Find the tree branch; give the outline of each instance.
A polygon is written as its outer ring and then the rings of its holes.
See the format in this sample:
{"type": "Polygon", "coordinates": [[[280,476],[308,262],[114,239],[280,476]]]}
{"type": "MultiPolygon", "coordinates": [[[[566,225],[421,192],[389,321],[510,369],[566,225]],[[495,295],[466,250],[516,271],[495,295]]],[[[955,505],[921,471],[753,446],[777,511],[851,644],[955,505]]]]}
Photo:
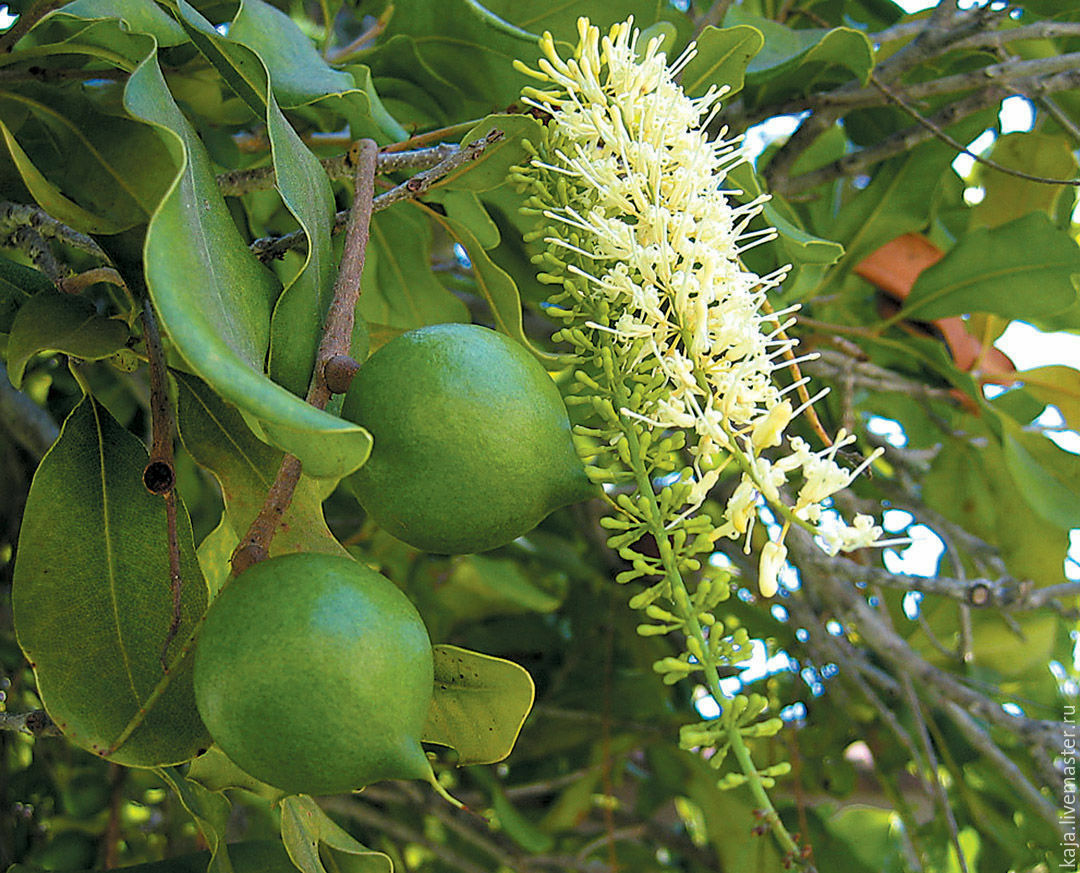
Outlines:
{"type": "MultiPolygon", "coordinates": [[[[385,174],[403,171],[430,169],[461,149],[457,144],[443,143],[424,149],[396,152],[381,152],[377,157],[376,174],[385,174]]],[[[235,170],[218,175],[216,181],[223,196],[240,196],[251,192],[272,189],[276,184],[276,175],[273,166],[262,166],[240,170],[235,170]]],[[[336,181],[352,179],[354,171],[347,154],[343,154],[319,160],[329,178],[336,181]]]]}
{"type": "Polygon", "coordinates": [[[41,737],[51,737],[63,735],[60,730],[44,710],[34,710],[26,712],[15,713],[0,711],[0,730],[20,732],[41,737]]]}
{"type": "MultiPolygon", "coordinates": [[[[842,177],[855,175],[893,156],[910,151],[920,144],[935,137],[934,131],[922,125],[917,125],[892,135],[877,144],[846,155],[838,160],[814,171],[789,178],[785,172],[770,177],[773,190],[785,196],[793,196],[842,177]]],[[[937,128],[943,128],[953,124],[974,113],[1000,101],[1007,94],[1000,86],[967,97],[946,106],[928,120],[937,128]]],[[[800,144],[800,149],[807,147],[810,143],[800,144]]],[[[772,166],[771,162],[766,169],[767,174],[772,166]]],[[[832,112],[836,118],[841,113],[832,112]]]]}
{"type": "MultiPolygon", "coordinates": [[[[436,165],[415,175],[404,182],[374,198],[372,211],[377,212],[403,200],[418,196],[426,191],[436,181],[478,157],[490,145],[502,138],[503,134],[500,130],[493,130],[483,137],[449,154],[436,165]]],[[[306,245],[306,236],[302,230],[281,236],[262,238],[252,243],[250,249],[261,260],[266,261],[282,257],[288,251],[306,245]]],[[[348,219],[349,211],[338,212],[335,219],[334,232],[339,232],[348,219]]]]}

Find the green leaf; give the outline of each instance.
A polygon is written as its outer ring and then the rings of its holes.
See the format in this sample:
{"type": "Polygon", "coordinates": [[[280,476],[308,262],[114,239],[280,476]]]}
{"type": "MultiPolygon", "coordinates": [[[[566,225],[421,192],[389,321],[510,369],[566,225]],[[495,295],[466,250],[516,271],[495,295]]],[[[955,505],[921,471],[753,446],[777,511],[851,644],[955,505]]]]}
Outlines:
{"type": "MultiPolygon", "coordinates": [[[[177,423],[184,446],[198,464],[213,473],[221,487],[225,505],[225,517],[231,537],[219,531],[218,536],[235,544],[237,537],[246,531],[259,511],[280,466],[284,454],[255,438],[237,409],[225,403],[204,382],[183,373],[175,373],[177,388],[177,423]]],[[[302,475],[271,545],[271,555],[299,552],[346,553],[327,528],[321,504],[326,496],[326,485],[302,475]]],[[[213,561],[220,560],[223,549],[215,549],[213,561]]]]}
{"type": "Polygon", "coordinates": [[[467,307],[438,281],[431,269],[431,226],[413,204],[402,203],[376,213],[372,221],[358,312],[368,322],[407,329],[434,323],[469,320],[467,307]]]}
{"type": "Polygon", "coordinates": [[[1049,366],[1021,371],[1016,374],[1017,378],[1022,380],[1029,393],[1045,404],[1052,404],[1059,410],[1068,428],[1080,431],[1080,371],[1069,366],[1049,366]]]}
{"type": "Polygon", "coordinates": [[[14,572],[13,605],[18,640],[34,670],[45,709],[72,742],[103,757],[130,766],[152,766],[189,760],[210,743],[196,711],[191,676],[191,661],[182,648],[206,608],[207,590],[197,565],[188,515],[178,500],[177,522],[183,584],[179,632],[169,650],[169,671],[164,673],[160,658],[173,616],[165,503],[145,489],[141,477],[149,456],[140,442],[118,425],[94,399],[86,396],[70,414],[57,441],[44,458],[34,478],[26,506],[14,572]]]}
{"type": "Polygon", "coordinates": [[[86,209],[64,195],[34,164],[5,124],[0,120],[0,134],[24,184],[35,200],[48,214],[77,230],[88,233],[114,234],[131,226],[123,221],[114,220],[86,209]]]}
{"type": "Polygon", "coordinates": [[[975,312],[989,312],[1007,318],[1027,319],[1062,312],[1078,299],[1074,278],[1080,271],[1080,248],[1069,235],[1053,226],[1044,213],[1032,213],[997,228],[979,228],[964,235],[942,260],[919,274],[903,309],[904,317],[928,320],[975,312]]]}
{"type": "MultiPolygon", "coordinates": [[[[522,310],[519,292],[512,276],[494,262],[469,228],[455,217],[454,211],[448,210],[446,216],[430,209],[431,217],[442,224],[451,237],[465,249],[471,262],[477,295],[486,301],[492,314],[494,327],[522,344],[542,360],[552,360],[553,356],[544,353],[533,346],[524,332],[522,310]]],[[[449,201],[448,205],[452,209],[453,201],[449,201]]]]}
{"type": "Polygon", "coordinates": [[[20,46],[16,56],[22,63],[37,58],[52,58],[58,55],[81,55],[98,60],[129,73],[147,53],[153,50],[153,42],[144,35],[126,31],[117,19],[90,21],[68,15],[66,9],[56,11],[39,22],[34,28],[32,37],[20,46]],[[28,45],[31,41],[37,44],[28,45]]]}
{"type": "Polygon", "coordinates": [[[388,41],[397,36],[406,35],[412,39],[417,59],[427,73],[441,83],[437,91],[451,91],[440,96],[440,100],[449,100],[454,91],[466,99],[455,110],[460,118],[476,117],[501,106],[505,107],[517,101],[527,77],[513,71],[512,62],[519,57],[531,62],[538,54],[537,43],[539,36],[508,23],[487,9],[477,0],[448,0],[435,4],[420,0],[399,0],[385,33],[387,42],[365,59],[371,66],[377,82],[379,74],[388,68],[381,66],[382,59],[399,48],[388,41]]]}
{"type": "MultiPolygon", "coordinates": [[[[636,27],[647,28],[656,20],[658,4],[653,0],[580,0],[576,2],[540,3],[523,3],[519,0],[489,0],[484,5],[492,13],[520,29],[538,35],[548,30],[559,40],[575,45],[578,39],[577,22],[580,17],[587,17],[604,32],[611,25],[624,20],[630,15],[634,16],[636,27]]],[[[521,59],[531,64],[537,53],[535,47],[532,55],[521,55],[521,59]]]]}
{"type": "Polygon", "coordinates": [[[271,323],[269,373],[274,380],[299,396],[304,396],[309,385],[322,335],[322,327],[333,293],[336,270],[332,255],[331,236],[335,212],[335,203],[329,180],[319,161],[304,144],[270,95],[268,101],[267,133],[270,139],[278,190],[285,205],[297,220],[308,241],[304,262],[297,274],[281,293],[275,306],[271,323]]]}
{"type": "MultiPolygon", "coordinates": [[[[1067,189],[1067,185],[1050,185],[1004,173],[980,163],[976,165],[976,182],[981,183],[985,190],[985,197],[972,209],[971,226],[997,226],[1039,210],[1052,217],[1067,189]]],[[[1044,178],[1066,180],[1075,178],[1078,165],[1069,141],[1064,135],[1051,135],[1033,131],[1005,134],[997,139],[988,157],[1000,165],[1044,178]]]]}
{"type": "Polygon", "coordinates": [[[281,790],[260,781],[246,773],[230,760],[216,743],[205,753],[197,758],[190,764],[186,775],[189,782],[197,783],[209,792],[221,792],[227,789],[238,788],[248,791],[273,802],[285,796],[281,790]]]}
{"type": "Polygon", "coordinates": [[[793,212],[776,197],[764,205],[763,214],[765,222],[775,228],[779,233],[778,244],[787,254],[788,258],[798,264],[813,264],[830,265],[838,261],[844,255],[844,247],[839,243],[819,237],[808,232],[799,225],[793,212]]]}
{"type": "Polygon", "coordinates": [[[747,14],[729,15],[726,20],[752,26],[763,34],[765,47],[749,61],[746,76],[747,97],[757,106],[788,98],[825,90],[853,79],[864,85],[868,82],[874,59],[874,47],[865,33],[841,26],[830,30],[816,29],[794,29],[770,20],[747,14]]]}
{"type": "Polygon", "coordinates": [[[4,257],[0,257],[0,333],[8,333],[19,309],[36,294],[55,291],[55,286],[42,272],[12,261],[4,257]]]}
{"type": "Polygon", "coordinates": [[[121,19],[131,32],[153,35],[161,47],[177,46],[188,40],[182,27],[157,4],[148,0],[77,0],[62,7],[66,15],[83,19],[121,19]]]}
{"type": "Polygon", "coordinates": [[[184,807],[193,818],[210,850],[208,873],[235,873],[226,843],[226,833],[231,812],[231,803],[222,792],[211,791],[171,769],[161,768],[157,772],[178,797],[184,807]]]}
{"type": "Polygon", "coordinates": [[[267,73],[260,58],[249,49],[221,35],[197,10],[184,0],[175,0],[179,20],[192,42],[220,74],[232,89],[251,109],[260,119],[266,116],[267,73]]]}
{"type": "Polygon", "coordinates": [[[157,128],[177,155],[180,173],[150,222],[145,247],[146,276],[151,296],[172,341],[193,370],[225,398],[262,423],[263,434],[258,435],[300,458],[307,474],[336,479],[358,468],[370,454],[371,438],[365,429],[312,407],[263,375],[262,368],[269,337],[270,306],[277,291],[277,280],[250,254],[220,194],[204,146],[171,97],[155,58],[151,55],[132,75],[125,90],[125,104],[131,113],[157,128]]]}
{"type": "Polygon", "coordinates": [[[223,513],[218,525],[205,537],[196,550],[198,560],[209,590],[211,598],[215,597],[231,576],[230,558],[239,542],[239,537],[231,526],[227,514],[223,513]]]}
{"type": "Polygon", "coordinates": [[[8,125],[7,145],[28,189],[46,210],[72,226],[88,232],[113,232],[145,223],[166,190],[171,169],[168,153],[154,133],[135,121],[99,112],[84,94],[73,95],[36,85],[23,88],[20,93],[0,90],[0,112],[8,125]],[[68,218],[51,210],[66,210],[68,218]]]}
{"type": "Polygon", "coordinates": [[[871,183],[841,209],[833,226],[827,229],[827,236],[843,244],[846,252],[837,269],[849,269],[883,244],[905,233],[924,229],[929,222],[927,207],[956,153],[940,141],[930,141],[903,156],[895,158],[879,167],[871,183]]]}
{"type": "Polygon", "coordinates": [[[525,719],[532,707],[535,691],[532,679],[526,670],[513,662],[448,645],[433,646],[435,681],[432,705],[421,737],[423,741],[451,747],[458,752],[458,765],[495,763],[507,757],[512,750],[525,719]]]}
{"type": "Polygon", "coordinates": [[[696,39],[697,53],[684,70],[681,77],[681,85],[688,95],[695,96],[705,93],[710,86],[728,87],[725,100],[742,90],[748,65],[765,44],[765,37],[758,28],[746,25],[720,28],[708,25],[696,39]]]}
{"type": "Polygon", "coordinates": [[[7,351],[8,374],[13,386],[20,389],[27,362],[36,354],[47,351],[61,352],[84,360],[99,360],[110,356],[126,346],[129,334],[127,326],[123,321],[99,315],[93,302],[87,298],[51,291],[46,291],[31,298],[20,308],[12,323],[7,351]]]}
{"type": "MultiPolygon", "coordinates": [[[[517,809],[507,796],[495,774],[490,769],[478,768],[473,772],[472,777],[491,793],[491,804],[499,829],[530,854],[538,854],[551,851],[555,843],[553,836],[538,827],[517,809]]],[[[589,793],[589,806],[593,801],[593,792],[589,793]]]]}
{"type": "Polygon", "coordinates": [[[455,561],[447,579],[440,573],[439,585],[435,586],[433,598],[440,612],[455,622],[474,620],[497,615],[508,615],[532,612],[553,612],[564,599],[536,586],[516,561],[472,554],[455,561]]]}
{"type": "Polygon", "coordinates": [[[1043,435],[1024,432],[1013,423],[1006,428],[1003,440],[1005,462],[1023,500],[1045,520],[1065,529],[1080,527],[1080,457],[1063,450],[1043,435]]]}
{"type": "Polygon", "coordinates": [[[366,848],[332,821],[311,797],[304,795],[294,795],[285,798],[281,803],[281,834],[286,850],[296,867],[303,873],[328,873],[320,857],[320,844],[351,856],[350,873],[393,873],[393,864],[389,856],[366,848]]]}
{"type": "Polygon", "coordinates": [[[347,73],[333,68],[322,58],[311,41],[288,15],[262,0],[243,0],[239,10],[229,29],[229,41],[243,45],[252,50],[261,60],[268,70],[276,99],[284,108],[293,108],[311,103],[328,95],[345,93],[356,89],[353,77],[347,73]]]}

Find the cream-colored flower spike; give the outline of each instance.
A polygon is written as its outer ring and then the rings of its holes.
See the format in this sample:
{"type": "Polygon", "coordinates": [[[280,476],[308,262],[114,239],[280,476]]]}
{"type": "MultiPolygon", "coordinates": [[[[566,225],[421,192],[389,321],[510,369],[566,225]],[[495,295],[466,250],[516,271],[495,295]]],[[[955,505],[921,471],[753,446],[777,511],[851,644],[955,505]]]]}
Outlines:
{"type": "Polygon", "coordinates": [[[762,497],[784,521],[779,537],[762,552],[762,595],[773,595],[787,553],[782,541],[792,522],[814,531],[829,554],[880,544],[881,528],[863,515],[851,527],[824,510],[828,497],[845,487],[877,457],[875,453],[853,472],[836,465],[835,452],[855,439],[842,433],[830,449],[815,453],[797,436],[785,441],[785,429],[809,404],[795,408],[786,396],[804,382],[780,390],[771,377],[774,370],[787,366],[795,340],[782,337],[795,307],[765,315],[766,292],[782,283],[787,268],[762,277],[746,269],[739,256],[749,248],[776,238],[775,230],[746,230],[767,197],[739,205],[721,188],[728,171],[745,160],[739,139],[709,138],[707,130],[726,88],[711,87],[705,95],[690,99],[674,79],[695,53],[692,45],[669,67],[658,38],[641,47],[632,19],[614,26],[605,37],[583,17],[578,23],[580,42],[572,58],[562,59],[550,34],[543,36],[537,71],[516,63],[517,69],[547,84],[545,89],[525,88],[522,99],[547,116],[546,146],[526,170],[548,194],[543,210],[549,229],[544,241],[572,280],[567,285],[607,318],[576,323],[581,330],[599,332],[626,352],[641,371],[663,374],[664,390],[651,392],[638,408],[623,407],[619,412],[659,430],[684,429],[696,479],[681,517],[696,511],[723,469],[734,462],[741,470],[741,480],[727,504],[726,519],[712,534],[748,540],[762,497]],[[780,491],[794,476],[795,504],[784,503],[780,491]],[[778,448],[781,456],[770,461],[761,452],[778,448]]]}

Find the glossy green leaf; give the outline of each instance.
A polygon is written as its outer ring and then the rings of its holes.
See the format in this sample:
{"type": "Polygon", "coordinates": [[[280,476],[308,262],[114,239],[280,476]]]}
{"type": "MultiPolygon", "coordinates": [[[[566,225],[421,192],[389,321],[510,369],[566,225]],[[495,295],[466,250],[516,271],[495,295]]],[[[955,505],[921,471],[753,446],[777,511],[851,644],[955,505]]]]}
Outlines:
{"type": "Polygon", "coordinates": [[[74,409],[34,477],[26,507],[14,573],[13,604],[18,640],[35,671],[39,693],[50,715],[71,741],[101,756],[131,766],[151,766],[188,760],[210,744],[196,710],[191,679],[191,659],[183,655],[183,646],[206,607],[207,593],[195,556],[190,523],[181,503],[177,512],[183,586],[181,624],[168,654],[169,671],[164,673],[160,658],[173,617],[165,503],[145,489],[141,475],[149,457],[139,440],[120,427],[94,399],[87,397],[74,409]]]}
{"type": "Polygon", "coordinates": [[[113,18],[122,20],[132,32],[154,36],[160,46],[167,47],[179,45],[188,40],[183,29],[161,6],[151,0],[76,0],[63,7],[64,13],[73,17],[86,19],[113,18]]]}
{"type": "Polygon", "coordinates": [[[905,233],[924,230],[928,223],[927,207],[955,155],[953,151],[942,143],[933,140],[918,147],[906,155],[889,160],[878,169],[872,182],[841,209],[825,236],[844,245],[846,252],[841,263],[848,270],[883,244],[905,233]]]}
{"type": "Polygon", "coordinates": [[[742,90],[747,66],[764,45],[765,39],[761,31],[755,27],[744,25],[722,28],[710,26],[706,27],[696,39],[697,53],[683,71],[681,81],[683,89],[691,96],[697,96],[706,92],[710,86],[728,86],[727,99],[742,90]]]}
{"type": "MultiPolygon", "coordinates": [[[[237,537],[245,532],[259,511],[280,466],[283,454],[255,438],[237,409],[225,403],[204,382],[183,373],[175,373],[178,401],[177,423],[184,446],[198,464],[213,473],[222,488],[228,532],[219,531],[217,536],[235,544],[237,537]]],[[[302,476],[271,545],[271,555],[302,551],[344,554],[344,550],[330,532],[323,517],[322,502],[326,495],[326,487],[307,476],[302,476]]],[[[224,546],[213,551],[215,561],[229,557],[232,547],[224,546]]]]}
{"type": "MultiPolygon", "coordinates": [[[[1024,497],[1021,481],[1005,473],[1008,465],[1001,444],[987,433],[979,432],[977,442],[954,438],[945,441],[922,484],[927,505],[997,548],[1013,578],[1030,580],[1040,586],[1062,582],[1063,564],[1069,543],[1068,530],[1047,523],[1037,514],[1026,509],[1021,502],[1024,497]],[[984,475],[987,469],[1000,471],[1002,475],[991,477],[984,475]]],[[[950,625],[955,628],[955,615],[950,613],[950,625]]]]}
{"type": "Polygon", "coordinates": [[[1069,235],[1057,229],[1043,213],[1032,213],[996,228],[979,228],[963,236],[940,262],[923,271],[915,282],[903,310],[906,317],[928,320],[975,312],[988,312],[1007,318],[1030,318],[1062,312],[1078,299],[1074,276],[1080,273],[1080,249],[1069,235]]]}
{"type": "Polygon", "coordinates": [[[98,228],[123,229],[144,223],[165,192],[171,172],[169,155],[153,132],[138,123],[98,111],[82,94],[58,93],[44,86],[29,86],[18,91],[0,90],[0,115],[9,125],[9,148],[25,183],[44,208],[45,200],[71,213],[71,226],[94,233],[98,228]],[[34,168],[42,168],[46,182],[35,175],[34,168]]]}
{"type": "Polygon", "coordinates": [[[559,607],[564,598],[536,586],[516,561],[482,555],[463,556],[454,563],[448,576],[442,571],[437,585],[433,586],[433,600],[438,606],[440,613],[452,621],[475,620],[491,616],[535,612],[551,612],[559,607]]]}
{"type": "Polygon", "coordinates": [[[778,231],[778,245],[784,249],[791,260],[798,264],[815,264],[830,265],[838,261],[844,255],[844,247],[839,243],[816,236],[799,226],[789,208],[785,209],[785,205],[774,199],[765,205],[763,215],[766,223],[778,231]]]}
{"type": "Polygon", "coordinates": [[[320,56],[310,38],[303,33],[289,16],[262,0],[243,0],[239,10],[229,29],[229,40],[246,46],[260,58],[269,72],[275,96],[282,107],[291,108],[307,104],[331,94],[339,94],[355,89],[353,78],[347,73],[333,68],[320,56]]]}
{"type": "Polygon", "coordinates": [[[850,80],[866,85],[874,60],[874,49],[866,34],[846,26],[830,29],[794,29],[770,20],[744,14],[728,17],[728,21],[753,26],[764,35],[764,47],[748,63],[746,79],[746,89],[756,105],[822,90],[850,80]]]}
{"type": "Polygon", "coordinates": [[[36,354],[47,351],[61,352],[84,360],[99,360],[110,356],[126,346],[129,334],[127,325],[121,320],[99,315],[93,302],[86,298],[47,290],[31,298],[20,308],[12,323],[7,351],[8,374],[13,386],[20,389],[27,362],[36,354]]]}
{"type": "Polygon", "coordinates": [[[89,20],[69,15],[66,9],[59,9],[35,25],[31,39],[35,45],[21,45],[17,55],[20,61],[29,61],[33,59],[51,59],[59,55],[72,55],[95,59],[113,67],[130,72],[148,52],[153,50],[153,42],[144,34],[129,32],[118,19],[89,20]]]}
{"type": "Polygon", "coordinates": [[[223,793],[209,790],[174,770],[162,768],[157,772],[179,799],[182,805],[193,818],[210,850],[210,857],[206,873],[235,873],[230,852],[226,843],[226,833],[231,812],[231,804],[223,793]]]}
{"type": "MultiPolygon", "coordinates": [[[[440,92],[448,87],[465,99],[458,110],[461,118],[477,117],[496,107],[505,107],[517,101],[526,78],[513,70],[512,62],[519,57],[531,63],[537,57],[539,33],[533,33],[509,22],[489,10],[477,0],[454,0],[433,4],[419,0],[405,0],[395,3],[395,11],[386,31],[386,39],[406,35],[412,39],[418,60],[428,74],[441,83],[440,92]]],[[[388,42],[364,61],[371,63],[377,84],[383,56],[398,48],[388,42]]]]}
{"type": "Polygon", "coordinates": [[[204,146],[171,97],[155,58],[150,56],[129,79],[124,101],[131,113],[156,127],[176,154],[181,167],[175,183],[150,222],[145,249],[147,283],[156,308],[173,343],[192,369],[224,397],[261,422],[266,439],[299,457],[310,475],[329,478],[340,477],[359,467],[370,453],[371,437],[364,429],[310,406],[261,373],[269,338],[270,308],[277,291],[277,281],[248,251],[221,197],[204,146]],[[177,239],[188,240],[189,244],[177,249],[177,239]]]}
{"type": "Polygon", "coordinates": [[[286,850],[297,868],[304,873],[328,873],[320,855],[320,845],[351,856],[350,873],[393,873],[393,864],[389,856],[366,848],[331,820],[311,797],[304,795],[294,795],[285,798],[281,803],[281,834],[286,850]]]}
{"type": "MultiPolygon", "coordinates": [[[[655,21],[658,4],[653,0],[582,0],[576,2],[540,3],[523,3],[518,0],[488,0],[483,4],[485,8],[520,30],[539,35],[548,30],[558,39],[575,45],[578,38],[577,25],[578,19],[583,16],[606,32],[608,27],[633,15],[637,26],[643,28],[650,26],[655,21]]],[[[531,63],[529,55],[521,55],[522,59],[531,63]]]]}
{"type": "MultiPolygon", "coordinates": [[[[490,793],[492,807],[500,829],[527,852],[537,854],[551,851],[555,843],[554,836],[538,827],[517,809],[507,796],[499,780],[490,769],[478,768],[472,772],[472,777],[490,793]]],[[[590,792],[589,800],[591,804],[593,798],[590,792]]]]}
{"type": "Polygon", "coordinates": [[[433,649],[435,677],[434,695],[427,722],[420,737],[423,741],[451,747],[458,752],[458,765],[494,763],[507,757],[512,750],[525,719],[532,707],[535,691],[532,679],[526,670],[513,662],[448,645],[435,645],[433,649]]]}
{"type": "Polygon", "coordinates": [[[204,576],[211,598],[215,597],[231,576],[231,556],[239,542],[239,535],[234,531],[227,515],[224,512],[218,524],[199,544],[196,551],[199,564],[204,576]]]}
{"type": "Polygon", "coordinates": [[[430,225],[413,204],[402,203],[376,213],[372,221],[358,312],[367,322],[408,329],[432,323],[469,320],[466,306],[439,282],[430,268],[432,234],[430,225]]]}
{"type": "Polygon", "coordinates": [[[279,296],[272,315],[269,363],[269,373],[274,380],[299,396],[306,395],[322,334],[322,327],[333,293],[336,269],[332,256],[331,235],[335,212],[334,196],[327,176],[318,160],[305,145],[284,116],[271,95],[269,102],[267,132],[270,139],[278,190],[285,205],[294,216],[307,237],[308,245],[300,270],[279,296]]]}
{"type": "Polygon", "coordinates": [[[192,42],[221,75],[233,90],[251,109],[260,118],[266,116],[267,73],[260,58],[249,49],[225,37],[191,5],[184,0],[175,0],[178,19],[192,42]]]}

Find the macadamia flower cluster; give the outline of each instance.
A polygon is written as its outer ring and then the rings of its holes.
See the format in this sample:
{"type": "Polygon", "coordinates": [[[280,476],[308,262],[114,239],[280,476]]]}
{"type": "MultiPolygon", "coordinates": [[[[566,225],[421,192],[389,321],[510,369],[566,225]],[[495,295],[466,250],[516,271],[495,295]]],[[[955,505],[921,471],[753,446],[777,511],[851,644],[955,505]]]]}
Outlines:
{"type": "Polygon", "coordinates": [[[611,345],[633,401],[615,405],[617,414],[659,432],[683,430],[693,471],[680,516],[694,514],[725,470],[735,464],[741,477],[727,504],[724,520],[710,536],[748,539],[763,500],[783,522],[761,553],[761,593],[771,597],[786,559],[785,534],[792,523],[811,529],[830,554],[880,543],[881,530],[869,516],[857,516],[850,526],[826,510],[828,498],[848,485],[877,456],[876,452],[851,471],[836,464],[836,452],[855,438],[841,432],[831,447],[815,453],[803,439],[784,435],[789,423],[824,392],[796,406],[791,399],[806,379],[779,388],[772,374],[792,364],[796,340],[785,337],[795,306],[772,313],[766,306],[766,293],[783,282],[786,268],[762,277],[746,269],[739,256],[749,248],[776,238],[774,229],[748,230],[767,197],[740,204],[722,187],[729,170],[746,160],[738,139],[710,138],[707,131],[726,89],[713,87],[701,97],[689,98],[674,79],[694,54],[693,45],[670,66],[657,38],[642,46],[632,20],[614,26],[606,36],[582,18],[574,57],[561,58],[550,33],[543,36],[538,70],[519,63],[517,68],[544,83],[544,88],[525,88],[523,100],[539,112],[547,127],[529,165],[516,174],[530,189],[529,205],[543,216],[539,237],[547,244],[540,280],[560,284],[566,291],[551,308],[588,351],[611,345]]]}

